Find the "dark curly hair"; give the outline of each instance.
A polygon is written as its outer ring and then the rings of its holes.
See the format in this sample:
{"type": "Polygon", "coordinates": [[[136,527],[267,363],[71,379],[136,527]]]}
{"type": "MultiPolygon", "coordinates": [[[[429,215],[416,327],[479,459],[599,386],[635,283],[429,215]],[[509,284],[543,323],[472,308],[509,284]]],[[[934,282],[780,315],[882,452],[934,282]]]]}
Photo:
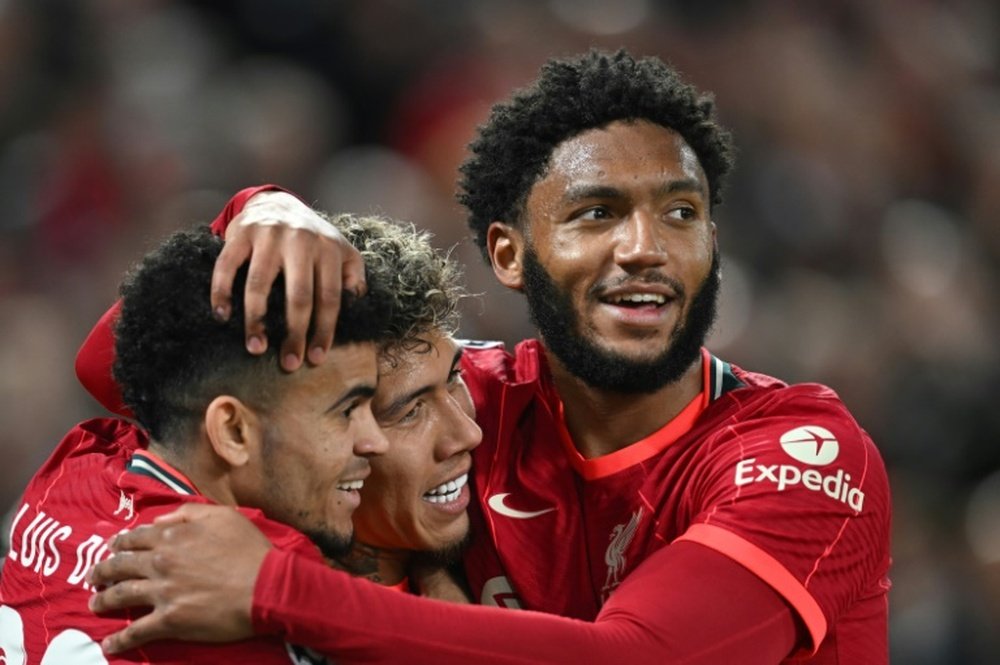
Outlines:
{"type": "Polygon", "coordinates": [[[486,232],[491,223],[499,220],[514,224],[518,222],[531,187],[542,177],[554,149],[562,142],[590,129],[603,127],[617,120],[646,120],[670,128],[682,136],[696,154],[708,180],[712,204],[721,203],[722,180],[734,163],[731,135],[714,120],[714,99],[682,81],[677,72],[656,58],[637,59],[622,49],[613,54],[592,50],[577,57],[550,60],[542,67],[539,78],[530,86],[514,94],[511,100],[494,105],[487,123],[479,128],[477,138],[470,144],[471,156],[461,167],[458,200],[469,210],[468,223],[483,254],[487,261],[486,232]]]}
{"type": "Polygon", "coordinates": [[[458,305],[465,293],[460,284],[461,270],[446,254],[432,246],[429,233],[418,230],[412,225],[374,216],[364,217],[346,214],[327,217],[361,253],[368,273],[385,275],[389,285],[391,312],[386,339],[379,348],[380,360],[394,367],[403,354],[428,351],[432,348],[428,336],[434,334],[455,334],[459,321],[458,305]]]}
{"type": "MultiPolygon", "coordinates": [[[[194,433],[211,399],[226,393],[258,406],[268,403],[283,374],[278,362],[279,347],[286,333],[284,280],[279,276],[269,295],[265,323],[269,350],[259,357],[245,351],[243,295],[247,271],[246,265],[238,272],[233,287],[232,315],[226,323],[213,319],[209,298],[212,271],[224,242],[204,228],[175,233],[131,271],[121,286],[122,309],[116,328],[114,376],[122,389],[123,399],[149,434],[161,444],[178,446],[194,433]]],[[[392,288],[384,271],[367,274],[368,294],[358,300],[345,292],[335,332],[335,343],[370,342],[382,343],[391,333],[392,288]]]]}

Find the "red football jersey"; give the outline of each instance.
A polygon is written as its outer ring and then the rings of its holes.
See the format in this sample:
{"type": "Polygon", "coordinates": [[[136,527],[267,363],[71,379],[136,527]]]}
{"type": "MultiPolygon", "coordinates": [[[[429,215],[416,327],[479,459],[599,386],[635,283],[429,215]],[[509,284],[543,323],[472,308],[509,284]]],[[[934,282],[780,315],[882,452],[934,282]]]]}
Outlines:
{"type": "MultiPolygon", "coordinates": [[[[310,651],[272,639],[261,638],[225,645],[210,645],[165,641],[115,656],[103,655],[99,643],[105,636],[120,629],[138,613],[99,617],[88,610],[87,601],[93,591],[83,579],[90,566],[108,556],[107,540],[121,530],[149,522],[189,501],[207,502],[184,476],[144,449],[145,439],[141,431],[123,420],[97,419],[78,424],[64,439],[31,481],[17,506],[9,537],[10,549],[0,576],[0,661],[10,665],[87,665],[113,663],[319,663],[328,662],[310,651]]],[[[276,546],[316,561],[323,561],[313,544],[297,531],[267,519],[258,510],[242,510],[276,546]]]]}
{"type": "Polygon", "coordinates": [[[753,572],[786,599],[808,631],[811,644],[801,644],[798,657],[815,651],[811,663],[887,663],[887,602],[889,555],[890,500],[886,473],[875,446],[830,388],[814,384],[790,386],[772,378],[743,371],[703,351],[704,391],[661,430],[614,453],[594,459],[582,459],[570,440],[541,345],[534,340],[520,343],[512,356],[497,345],[469,345],[463,357],[464,378],[473,395],[484,437],[474,454],[473,542],[465,561],[474,597],[484,604],[530,609],[593,621],[615,588],[658,549],[677,541],[692,541],[721,552],[753,572]]]}
{"type": "MultiPolygon", "coordinates": [[[[874,447],[830,389],[813,385],[789,387],[770,377],[744,372],[704,353],[705,385],[702,395],[662,430],[609,456],[581,460],[562,424],[561,409],[538,342],[526,342],[511,356],[499,348],[469,349],[462,364],[478,409],[485,442],[476,450],[473,483],[478,499],[470,508],[475,538],[466,563],[478,598],[493,605],[539,609],[592,620],[576,621],[554,615],[432,603],[359,582],[308,559],[272,549],[255,585],[254,620],[256,627],[349,659],[451,663],[662,663],[778,662],[794,639],[788,607],[793,608],[805,629],[799,657],[784,662],[881,665],[887,662],[886,605],[890,505],[884,467],[874,447]],[[378,622],[358,621],[358,616],[379,616],[378,622]]],[[[121,410],[120,396],[110,373],[116,305],[99,322],[77,356],[77,372],[83,385],[109,409],[121,410]]],[[[239,192],[211,226],[220,235],[250,195],[267,187],[239,192]]]]}

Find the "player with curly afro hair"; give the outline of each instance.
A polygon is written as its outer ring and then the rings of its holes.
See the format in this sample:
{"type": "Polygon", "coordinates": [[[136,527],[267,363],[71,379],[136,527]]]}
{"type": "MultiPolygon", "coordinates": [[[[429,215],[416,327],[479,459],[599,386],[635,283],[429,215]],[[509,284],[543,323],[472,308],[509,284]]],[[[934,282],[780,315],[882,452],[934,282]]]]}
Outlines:
{"type": "Polygon", "coordinates": [[[480,127],[476,138],[470,145],[471,156],[461,167],[459,202],[468,209],[468,222],[483,256],[487,257],[486,232],[491,223],[499,220],[517,224],[530,188],[546,171],[546,166],[556,146],[588,129],[601,128],[617,120],[645,120],[675,130],[695,152],[708,181],[713,205],[721,203],[723,180],[734,164],[731,135],[714,120],[714,100],[683,81],[677,72],[655,58],[637,59],[622,49],[614,54],[593,50],[578,57],[550,60],[542,68],[539,78],[529,87],[514,94],[509,100],[495,105],[486,124],[480,127]]]}

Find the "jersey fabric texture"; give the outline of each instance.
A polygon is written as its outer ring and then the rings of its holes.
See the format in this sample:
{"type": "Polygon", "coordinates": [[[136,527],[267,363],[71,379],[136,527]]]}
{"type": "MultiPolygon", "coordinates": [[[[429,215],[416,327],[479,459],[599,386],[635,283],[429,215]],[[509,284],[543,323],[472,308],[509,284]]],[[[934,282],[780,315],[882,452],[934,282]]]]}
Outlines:
{"type": "Polygon", "coordinates": [[[703,392],[661,430],[612,454],[593,459],[581,458],[563,424],[562,405],[552,383],[541,344],[531,339],[519,345],[514,356],[499,348],[466,348],[463,373],[474,399],[485,438],[474,454],[475,521],[482,527],[467,556],[469,581],[481,603],[534,609],[592,621],[623,580],[660,548],[682,540],[699,544],[735,560],[773,588],[793,610],[808,634],[808,642],[800,646],[818,662],[853,663],[886,661],[890,508],[888,482],[877,450],[831,389],[815,384],[789,386],[768,376],[743,371],[703,351],[703,392]]]}
{"type": "Polygon", "coordinates": [[[470,580],[484,602],[515,609],[450,605],[391,595],[283,552],[268,553],[257,579],[252,616],[257,631],[273,631],[346,661],[408,658],[418,663],[628,663],[886,665],[889,489],[880,456],[831,390],[817,385],[788,386],[767,376],[745,372],[703,352],[704,391],[661,431],[607,456],[585,461],[570,444],[540,344],[529,340],[510,357],[501,348],[467,347],[462,370],[477,403],[485,442],[474,452],[475,538],[466,561],[470,580]],[[358,627],[354,617],[366,611],[380,619],[358,627]],[[331,594],[338,598],[335,613],[322,608],[331,594]]]}
{"type": "MultiPolygon", "coordinates": [[[[11,548],[0,576],[0,654],[7,665],[89,665],[108,663],[325,663],[299,647],[287,646],[278,638],[261,638],[224,645],[210,645],[162,641],[114,657],[102,654],[100,640],[142,612],[99,616],[88,611],[87,602],[93,591],[83,579],[92,565],[108,556],[107,541],[121,530],[141,525],[190,501],[207,502],[181,473],[143,449],[146,442],[143,432],[130,423],[114,419],[96,419],[82,423],[70,431],[31,481],[17,507],[9,536],[11,548]]],[[[316,563],[323,560],[311,542],[296,531],[267,519],[258,510],[240,509],[276,546],[316,563]]]]}

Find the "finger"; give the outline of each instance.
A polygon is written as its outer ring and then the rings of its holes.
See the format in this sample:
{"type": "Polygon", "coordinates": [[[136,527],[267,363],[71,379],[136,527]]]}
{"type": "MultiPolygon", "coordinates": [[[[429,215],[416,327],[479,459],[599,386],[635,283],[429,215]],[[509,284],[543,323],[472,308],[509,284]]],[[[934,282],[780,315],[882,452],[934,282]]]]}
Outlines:
{"type": "Polygon", "coordinates": [[[259,240],[250,260],[245,289],[244,304],[245,327],[248,352],[257,356],[267,350],[267,338],[264,319],[266,313],[268,296],[281,268],[280,258],[271,246],[275,242],[270,234],[265,240],[259,240]]]}
{"type": "Polygon", "coordinates": [[[88,607],[92,612],[101,614],[135,606],[154,606],[155,594],[157,583],[147,579],[124,579],[92,595],[88,601],[88,607]]]}
{"type": "MultiPolygon", "coordinates": [[[[153,524],[160,528],[161,535],[176,529],[167,529],[185,523],[193,524],[210,518],[221,513],[235,512],[235,508],[213,504],[206,504],[190,502],[184,504],[170,513],[158,516],[154,519],[153,524]]],[[[147,527],[136,527],[138,529],[147,527]]]]}
{"type": "Polygon", "coordinates": [[[360,297],[366,293],[367,289],[364,262],[360,252],[356,248],[349,244],[341,244],[340,248],[342,252],[342,266],[341,270],[342,280],[342,289],[349,291],[360,297]]]}
{"type": "Polygon", "coordinates": [[[337,266],[331,265],[324,261],[318,261],[315,270],[315,278],[314,331],[309,343],[308,358],[311,364],[316,365],[322,363],[332,345],[341,303],[341,272],[337,266]]]}
{"type": "Polygon", "coordinates": [[[101,646],[105,653],[110,654],[120,653],[158,639],[162,639],[168,636],[169,632],[161,614],[155,611],[133,621],[122,630],[107,636],[102,642],[101,646]]]}
{"type": "Polygon", "coordinates": [[[133,580],[137,578],[149,578],[152,571],[152,560],[154,555],[147,551],[135,552],[128,551],[117,553],[98,563],[88,572],[86,580],[88,584],[96,588],[119,586],[123,580],[133,580]]]}
{"type": "Polygon", "coordinates": [[[111,540],[110,549],[115,552],[127,550],[146,550],[155,546],[162,536],[162,528],[152,524],[138,526],[130,530],[123,531],[114,536],[111,540]]]}
{"type": "Polygon", "coordinates": [[[283,268],[285,276],[286,304],[286,336],[282,344],[281,357],[282,367],[287,371],[293,371],[301,365],[305,349],[307,335],[314,302],[314,264],[316,260],[316,239],[310,234],[296,233],[287,241],[283,268]]]}
{"type": "Polygon", "coordinates": [[[232,287],[237,271],[251,255],[251,244],[244,239],[235,239],[224,244],[219,256],[216,261],[212,277],[211,292],[210,299],[213,313],[218,320],[223,321],[228,320],[232,310],[232,287]]]}
{"type": "Polygon", "coordinates": [[[159,526],[164,527],[179,524],[190,521],[192,515],[185,508],[195,504],[186,504],[179,509],[167,514],[158,516],[153,520],[153,524],[159,526]]]}

